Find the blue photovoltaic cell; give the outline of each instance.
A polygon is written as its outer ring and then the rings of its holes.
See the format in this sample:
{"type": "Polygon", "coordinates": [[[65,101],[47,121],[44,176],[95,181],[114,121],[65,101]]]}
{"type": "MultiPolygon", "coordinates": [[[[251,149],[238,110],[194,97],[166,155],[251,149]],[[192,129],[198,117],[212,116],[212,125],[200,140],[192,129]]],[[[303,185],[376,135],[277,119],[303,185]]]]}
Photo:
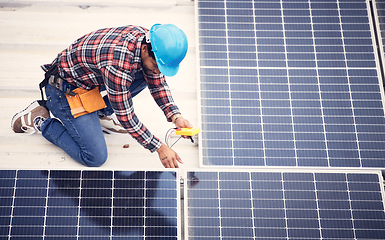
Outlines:
{"type": "Polygon", "coordinates": [[[53,239],[58,240],[63,239],[100,239],[178,239],[177,227],[178,223],[177,216],[178,207],[177,180],[175,172],[139,171],[134,172],[122,171],[85,171],[37,170],[0,170],[0,239],[53,239]]]}
{"type": "Polygon", "coordinates": [[[380,28],[378,32],[380,39],[381,37],[382,49],[384,53],[385,51],[385,13],[385,1],[383,0],[376,0],[375,3],[377,4],[375,4],[377,11],[378,20],[379,28],[380,28]]]}
{"type": "Polygon", "coordinates": [[[201,148],[203,165],[244,166],[307,166],[330,167],[369,167],[381,168],[385,167],[385,122],[381,90],[373,45],[371,29],[366,0],[328,1],[291,1],[265,0],[223,1],[197,0],[199,47],[202,141],[201,148]]]}
{"type": "Polygon", "coordinates": [[[200,240],[221,239],[382,239],[385,235],[385,214],[379,174],[367,173],[318,173],[304,172],[299,173],[277,172],[203,172],[188,172],[187,191],[187,213],[188,239],[200,240]]]}

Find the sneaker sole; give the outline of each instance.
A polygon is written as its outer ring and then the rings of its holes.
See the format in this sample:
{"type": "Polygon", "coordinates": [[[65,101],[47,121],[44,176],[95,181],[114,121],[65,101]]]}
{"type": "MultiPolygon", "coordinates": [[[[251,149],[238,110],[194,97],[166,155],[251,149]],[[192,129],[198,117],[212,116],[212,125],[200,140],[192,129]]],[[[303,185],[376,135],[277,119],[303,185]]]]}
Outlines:
{"type": "Polygon", "coordinates": [[[12,117],[11,124],[11,128],[13,131],[14,124],[18,118],[27,114],[32,111],[32,109],[36,108],[40,106],[43,106],[39,104],[39,100],[35,100],[37,101],[32,102],[27,108],[23,110],[18,113],[17,113],[12,117]]]}

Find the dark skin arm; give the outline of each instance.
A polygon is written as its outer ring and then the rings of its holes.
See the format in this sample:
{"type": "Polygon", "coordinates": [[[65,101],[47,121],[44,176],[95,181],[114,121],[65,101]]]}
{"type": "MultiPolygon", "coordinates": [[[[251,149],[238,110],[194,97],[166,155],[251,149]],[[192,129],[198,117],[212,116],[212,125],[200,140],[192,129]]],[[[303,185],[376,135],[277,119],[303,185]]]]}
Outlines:
{"type": "Polygon", "coordinates": [[[162,143],[161,147],[157,150],[159,157],[159,158],[161,162],[165,168],[177,168],[179,167],[178,163],[183,163],[181,159],[176,152],[164,144],[162,143]]]}
{"type": "MultiPolygon", "coordinates": [[[[157,151],[161,162],[165,168],[177,168],[179,167],[178,163],[183,163],[181,159],[176,152],[163,143],[157,151]]],[[[146,74],[160,74],[160,72],[157,65],[156,60],[149,56],[149,51],[146,44],[142,44],[141,49],[141,55],[142,65],[144,70],[146,74]]],[[[185,119],[181,116],[179,116],[174,123],[177,128],[188,128],[192,126],[189,121],[185,119]]],[[[181,136],[184,138],[189,138],[186,136],[181,136]]]]}
{"type": "MultiPolygon", "coordinates": [[[[183,163],[183,162],[176,152],[163,143],[162,143],[161,147],[157,150],[159,157],[159,158],[161,162],[165,168],[177,168],[179,167],[178,163],[184,164],[183,163]]],[[[187,128],[192,127],[191,123],[186,119],[182,117],[178,117],[175,122],[175,126],[178,128],[187,128]]],[[[187,135],[182,137],[187,138],[187,135]]]]}

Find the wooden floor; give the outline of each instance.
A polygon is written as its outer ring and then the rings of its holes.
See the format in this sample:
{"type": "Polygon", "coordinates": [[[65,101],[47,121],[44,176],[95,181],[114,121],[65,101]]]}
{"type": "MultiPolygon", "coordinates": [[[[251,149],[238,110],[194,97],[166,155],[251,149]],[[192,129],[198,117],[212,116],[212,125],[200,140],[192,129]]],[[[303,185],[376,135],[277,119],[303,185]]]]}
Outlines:
{"type": "MultiPolygon", "coordinates": [[[[194,2],[187,0],[165,0],[135,1],[131,0],[105,1],[89,1],[83,0],[64,3],[60,0],[40,1],[8,1],[0,0],[0,102],[1,106],[0,119],[0,169],[84,169],[85,167],[77,163],[60,149],[47,141],[39,134],[30,135],[13,133],[10,127],[11,119],[14,114],[29,105],[32,101],[40,98],[38,86],[43,77],[43,72],[39,65],[51,62],[57,54],[79,37],[98,28],[136,24],[149,28],[156,23],[172,23],[177,25],[185,31],[189,41],[189,50],[177,76],[168,79],[174,98],[182,113],[194,126],[198,124],[197,78],[196,73],[195,29],[194,20],[194,2]]],[[[156,153],[151,153],[142,147],[130,136],[105,135],[109,152],[109,157],[102,169],[121,170],[142,169],[163,169],[156,153]],[[122,148],[126,143],[130,144],[130,148],[122,148]]],[[[134,99],[135,111],[144,124],[158,137],[163,140],[166,133],[173,125],[167,122],[162,112],[158,107],[147,89],[134,99]]],[[[181,157],[185,163],[182,169],[198,167],[198,146],[187,140],[181,140],[173,148],[181,157]]],[[[177,140],[173,137],[171,141],[177,140]]]]}

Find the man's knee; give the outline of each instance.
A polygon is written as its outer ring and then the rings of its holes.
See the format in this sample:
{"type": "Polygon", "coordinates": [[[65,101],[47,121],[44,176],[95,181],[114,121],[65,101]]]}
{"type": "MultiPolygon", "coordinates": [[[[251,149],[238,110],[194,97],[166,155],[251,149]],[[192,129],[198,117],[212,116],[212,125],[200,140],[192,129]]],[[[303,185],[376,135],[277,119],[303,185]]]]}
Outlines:
{"type": "Polygon", "coordinates": [[[108,157],[108,155],[107,151],[100,151],[99,153],[91,154],[83,154],[82,158],[83,160],[84,165],[88,166],[89,167],[99,167],[105,163],[108,157]]]}

